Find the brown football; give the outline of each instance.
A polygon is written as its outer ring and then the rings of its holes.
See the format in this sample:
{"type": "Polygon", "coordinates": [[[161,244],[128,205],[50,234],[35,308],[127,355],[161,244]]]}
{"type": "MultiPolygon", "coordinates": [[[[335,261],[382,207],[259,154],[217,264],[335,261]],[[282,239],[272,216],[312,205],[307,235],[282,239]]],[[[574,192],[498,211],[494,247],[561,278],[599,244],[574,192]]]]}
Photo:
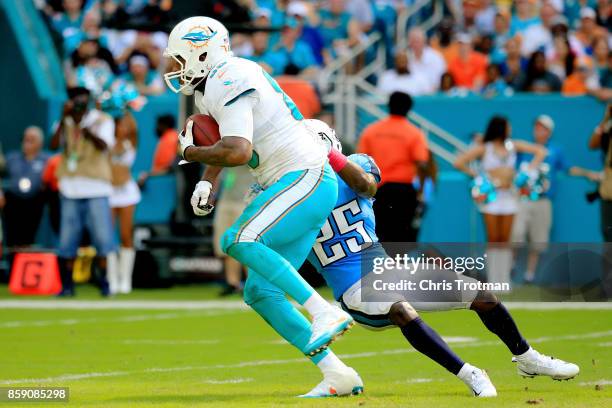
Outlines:
{"type": "Polygon", "coordinates": [[[213,145],[220,140],[220,136],[218,123],[210,116],[202,114],[194,114],[189,117],[185,123],[191,120],[194,122],[192,130],[195,146],[209,146],[213,145]]]}

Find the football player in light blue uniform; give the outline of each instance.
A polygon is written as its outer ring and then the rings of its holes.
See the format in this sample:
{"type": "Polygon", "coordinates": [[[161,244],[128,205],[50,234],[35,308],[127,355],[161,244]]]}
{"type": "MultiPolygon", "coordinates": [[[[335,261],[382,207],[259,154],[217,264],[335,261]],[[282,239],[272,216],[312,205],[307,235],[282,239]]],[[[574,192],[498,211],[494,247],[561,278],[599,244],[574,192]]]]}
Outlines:
{"type": "Polygon", "coordinates": [[[207,167],[191,198],[191,204],[195,215],[203,216],[212,212],[215,186],[223,167],[247,165],[263,190],[246,208],[241,216],[223,235],[221,246],[224,252],[250,268],[244,290],[244,300],[291,344],[310,357],[325,372],[336,372],[335,377],[352,379],[335,387],[333,395],[358,393],[362,385],[358,375],[325,348],[354,323],[351,316],[322,298],[297,272],[307,256],[321,227],[335,204],[337,196],[336,176],[327,162],[325,149],[313,139],[304,124],[303,117],[293,102],[260,66],[251,61],[233,56],[230,49],[229,33],[221,23],[208,17],[192,17],[181,22],[171,31],[164,55],[174,66],[163,76],[170,90],[193,96],[200,113],[209,115],[218,122],[221,139],[211,146],[194,146],[192,121],[187,121],[185,129],[179,136],[180,150],[184,160],[206,163],[207,167]],[[304,307],[312,317],[312,324],[287,300],[286,294],[304,307]]]}
{"type": "MultiPolygon", "coordinates": [[[[323,276],[333,291],[335,298],[356,321],[367,328],[378,329],[397,326],[412,346],[456,375],[479,397],[493,397],[497,395],[495,388],[484,371],[461,360],[435,331],[423,322],[415,310],[447,310],[461,308],[469,308],[475,311],[488,329],[498,336],[514,355],[519,374],[526,377],[545,375],[557,380],[574,378],[580,370],[577,365],[543,355],[532,349],[520,333],[509,313],[492,292],[478,291],[455,293],[448,301],[430,302],[425,299],[419,302],[409,302],[392,294],[383,301],[367,301],[367,279],[375,274],[369,270],[361,271],[375,259],[388,257],[375,235],[375,220],[372,205],[377,186],[381,179],[379,170],[372,158],[362,154],[354,154],[347,158],[341,154],[341,146],[333,130],[321,121],[309,120],[308,126],[323,142],[329,151],[328,158],[333,168],[338,174],[338,202],[323,226],[308,259],[323,276]]],[[[433,271],[427,270],[428,278],[451,281],[461,279],[466,282],[475,280],[448,270],[433,271]]],[[[396,282],[405,277],[398,273],[396,282]]]]}

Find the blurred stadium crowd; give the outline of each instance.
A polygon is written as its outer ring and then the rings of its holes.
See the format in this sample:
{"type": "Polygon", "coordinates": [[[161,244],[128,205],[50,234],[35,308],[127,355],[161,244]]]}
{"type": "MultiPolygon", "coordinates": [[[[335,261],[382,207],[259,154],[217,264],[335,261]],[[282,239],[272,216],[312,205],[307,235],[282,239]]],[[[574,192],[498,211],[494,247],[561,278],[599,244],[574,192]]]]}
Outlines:
{"type": "MultiPolygon", "coordinates": [[[[398,92],[415,96],[425,95],[509,97],[518,92],[547,93],[560,92],[567,96],[589,95],[605,101],[612,98],[612,55],[611,50],[612,2],[605,0],[455,0],[433,1],[420,12],[429,13],[433,7],[443,7],[443,19],[427,33],[409,20],[406,27],[397,27],[398,17],[419,2],[414,0],[339,0],[317,1],[285,0],[212,0],[191,3],[191,9],[223,21],[232,33],[232,45],[235,55],[256,61],[279,82],[307,118],[323,117],[318,79],[323,70],[354,47],[365,42],[370,34],[379,32],[387,49],[387,70],[369,78],[380,94],[388,96],[398,92]]],[[[116,268],[132,268],[134,255],[132,234],[134,207],[140,199],[137,185],[143,187],[148,177],[174,171],[177,160],[176,119],[172,114],[157,117],[156,131],[159,141],[150,170],[133,179],[130,173],[137,147],[137,125],[131,113],[142,108],[149,99],[168,92],[162,78],[166,68],[162,52],[166,45],[167,33],[178,20],[183,2],[176,0],[33,0],[48,26],[62,62],[72,104],[65,107],[62,121],[69,116],[90,115],[94,110],[75,114],[73,96],[86,95],[97,108],[113,117],[111,135],[112,189],[121,191],[123,199],[110,202],[115,218],[121,225],[121,251],[111,242],[101,254],[117,253],[116,268]]],[[[26,247],[34,243],[44,206],[48,203],[52,228],[60,234],[60,193],[66,195],[57,176],[62,154],[51,157],[43,150],[43,131],[35,126],[24,130],[22,151],[8,153],[0,162],[7,180],[0,192],[0,208],[4,208],[5,244],[10,247],[26,247]]],[[[239,210],[239,196],[228,198],[228,209],[216,229],[221,230],[239,210]]],[[[225,265],[235,271],[228,278],[233,289],[239,286],[239,266],[225,265]]],[[[432,168],[425,144],[419,146],[419,161],[432,168]]],[[[246,176],[239,174],[226,178],[228,192],[246,176]]],[[[423,210],[421,201],[415,197],[410,210],[420,219],[423,210]]],[[[552,133],[555,124],[546,118],[537,121],[541,128],[552,133]]],[[[604,119],[599,132],[609,134],[608,119],[604,119]]],[[[405,222],[417,237],[412,217],[405,222]]],[[[80,194],[75,199],[91,199],[99,197],[80,194]]],[[[507,133],[503,130],[495,137],[504,141],[507,133]]],[[[570,166],[564,163],[558,170],[568,170],[570,166]]],[[[408,133],[424,138],[411,128],[408,133]]],[[[356,60],[354,69],[366,61],[356,60]]],[[[115,291],[129,291],[129,286],[115,291]]]]}
{"type": "MultiPolygon", "coordinates": [[[[612,83],[610,68],[610,29],[612,25],[612,6],[608,0],[449,0],[431,3],[430,7],[444,7],[444,19],[428,33],[416,28],[407,31],[407,39],[396,46],[396,34],[407,30],[396,25],[400,14],[416,2],[412,0],[340,0],[318,1],[284,0],[202,1],[202,13],[219,19],[230,26],[235,55],[258,61],[272,75],[298,75],[307,79],[315,78],[318,71],[362,41],[372,32],[381,32],[395,61],[389,61],[391,69],[377,78],[379,90],[388,94],[397,89],[416,95],[442,93],[450,95],[483,94],[489,96],[510,94],[514,92],[562,92],[567,95],[593,94],[602,98],[608,97],[612,83]]],[[[161,54],[166,42],[166,33],[175,18],[172,0],[37,0],[37,4],[48,20],[65,61],[66,78],[71,85],[85,85],[97,95],[120,81],[133,85],[145,96],[165,92],[160,75],[165,70],[161,54]]]]}

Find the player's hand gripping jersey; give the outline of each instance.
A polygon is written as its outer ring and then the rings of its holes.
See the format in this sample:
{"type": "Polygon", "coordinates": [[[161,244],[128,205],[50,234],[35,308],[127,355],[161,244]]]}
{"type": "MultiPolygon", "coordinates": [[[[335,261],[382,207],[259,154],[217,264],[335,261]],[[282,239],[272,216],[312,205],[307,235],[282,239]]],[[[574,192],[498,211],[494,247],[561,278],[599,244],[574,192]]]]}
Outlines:
{"type": "Polygon", "coordinates": [[[210,115],[219,123],[221,136],[240,136],[250,140],[253,146],[253,155],[248,164],[257,180],[263,187],[267,187],[285,174],[292,171],[321,168],[325,162],[325,152],[322,146],[313,142],[312,138],[302,123],[303,117],[293,102],[282,90],[276,82],[256,63],[240,58],[232,57],[213,68],[206,80],[204,92],[195,91],[195,103],[201,113],[210,115]],[[244,108],[252,108],[252,132],[244,132],[244,108]],[[234,131],[241,128],[242,132],[234,131]]]}
{"type": "MultiPolygon", "coordinates": [[[[333,291],[335,299],[339,299],[345,291],[361,278],[361,267],[364,257],[386,257],[375,233],[375,219],[372,206],[373,199],[361,197],[350,188],[342,179],[338,176],[338,199],[335,207],[323,226],[314,246],[308,257],[309,261],[324,277],[328,285],[333,291]]],[[[372,174],[377,182],[380,182],[380,171],[370,156],[362,154],[353,154],[347,158],[361,167],[368,173],[372,174]]]]}

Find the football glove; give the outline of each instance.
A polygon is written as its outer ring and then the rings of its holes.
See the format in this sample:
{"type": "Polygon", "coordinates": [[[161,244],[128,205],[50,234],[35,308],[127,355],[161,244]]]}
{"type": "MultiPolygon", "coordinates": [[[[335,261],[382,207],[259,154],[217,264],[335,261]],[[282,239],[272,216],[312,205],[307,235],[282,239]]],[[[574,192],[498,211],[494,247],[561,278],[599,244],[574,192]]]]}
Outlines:
{"type": "Polygon", "coordinates": [[[194,214],[198,216],[205,216],[211,213],[214,208],[214,206],[208,203],[212,189],[212,184],[207,181],[201,181],[197,183],[197,184],[193,193],[190,201],[194,214]]]}

